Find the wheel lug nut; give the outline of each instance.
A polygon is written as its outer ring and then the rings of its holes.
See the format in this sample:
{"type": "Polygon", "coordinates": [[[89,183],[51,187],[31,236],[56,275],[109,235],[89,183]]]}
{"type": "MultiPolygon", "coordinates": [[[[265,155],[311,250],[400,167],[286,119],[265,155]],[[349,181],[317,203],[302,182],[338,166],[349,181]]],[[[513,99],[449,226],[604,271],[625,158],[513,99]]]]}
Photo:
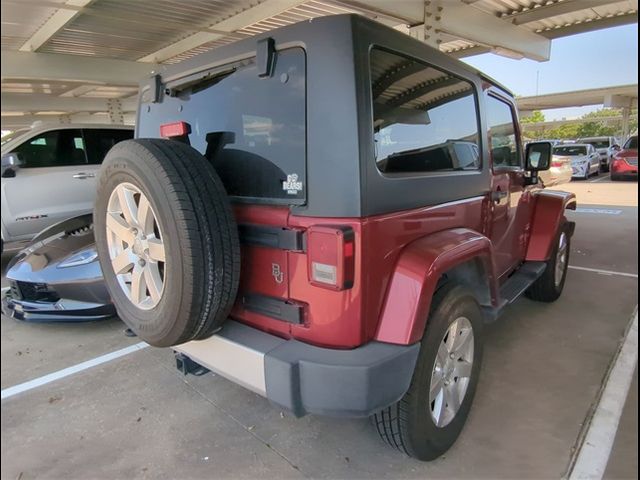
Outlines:
{"type": "Polygon", "coordinates": [[[449,355],[450,359],[454,359],[455,357],[454,353],[452,353],[449,355]]]}
{"type": "Polygon", "coordinates": [[[140,259],[139,262],[138,262],[141,267],[144,267],[146,265],[146,261],[144,259],[140,259]]]}
{"type": "Polygon", "coordinates": [[[135,228],[133,228],[132,231],[133,234],[136,235],[138,234],[138,230],[135,228]]]}

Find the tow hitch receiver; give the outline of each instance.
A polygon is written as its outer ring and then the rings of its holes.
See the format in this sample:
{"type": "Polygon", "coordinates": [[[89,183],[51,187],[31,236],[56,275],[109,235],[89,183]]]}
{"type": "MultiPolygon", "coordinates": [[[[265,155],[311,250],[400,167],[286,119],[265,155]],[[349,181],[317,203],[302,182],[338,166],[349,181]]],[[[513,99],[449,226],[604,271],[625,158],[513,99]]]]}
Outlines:
{"type": "Polygon", "coordinates": [[[191,374],[195,376],[201,376],[210,372],[210,370],[196,362],[187,356],[179,352],[175,352],[176,368],[184,374],[184,375],[191,374]]]}

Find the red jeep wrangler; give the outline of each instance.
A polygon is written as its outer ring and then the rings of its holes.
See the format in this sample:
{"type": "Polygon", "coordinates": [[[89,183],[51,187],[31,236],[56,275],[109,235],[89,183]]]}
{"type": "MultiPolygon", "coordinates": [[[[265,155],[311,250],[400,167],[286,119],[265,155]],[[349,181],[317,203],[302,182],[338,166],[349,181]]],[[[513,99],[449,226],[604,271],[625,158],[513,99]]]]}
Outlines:
{"type": "Polygon", "coordinates": [[[540,189],[536,172],[549,167],[551,144],[531,142],[523,153],[514,99],[506,89],[469,67],[401,33],[355,15],[322,18],[282,28],[208,52],[165,69],[142,85],[135,140],[116,144],[102,166],[94,217],[97,245],[106,282],[121,318],[150,345],[175,348],[179,365],[186,372],[213,370],[299,415],[371,416],[384,441],[415,458],[430,460],[445,452],[459,435],[469,411],[479,377],[483,343],[483,328],[523,293],[536,300],[551,302],[560,296],[565,279],[573,224],[565,218],[565,208],[576,208],[573,194],[540,189]]]}

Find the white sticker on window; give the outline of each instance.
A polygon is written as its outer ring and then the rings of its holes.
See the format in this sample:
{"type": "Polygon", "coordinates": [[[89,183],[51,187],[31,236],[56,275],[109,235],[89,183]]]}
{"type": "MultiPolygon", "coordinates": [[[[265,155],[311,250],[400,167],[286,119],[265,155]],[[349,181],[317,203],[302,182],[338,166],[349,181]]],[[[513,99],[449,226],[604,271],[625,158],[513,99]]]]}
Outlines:
{"type": "Polygon", "coordinates": [[[283,189],[290,195],[297,195],[303,188],[302,182],[298,181],[298,174],[291,174],[287,176],[287,180],[283,182],[283,189]]]}

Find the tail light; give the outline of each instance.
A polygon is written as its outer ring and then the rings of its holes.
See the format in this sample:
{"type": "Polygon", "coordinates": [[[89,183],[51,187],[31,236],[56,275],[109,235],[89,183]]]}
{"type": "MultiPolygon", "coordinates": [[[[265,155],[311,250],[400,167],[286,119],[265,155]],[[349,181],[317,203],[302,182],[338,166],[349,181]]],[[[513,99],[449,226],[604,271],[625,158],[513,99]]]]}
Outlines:
{"type": "Polygon", "coordinates": [[[551,163],[551,167],[561,167],[563,166],[563,162],[561,161],[552,161],[551,163]]]}
{"type": "Polygon", "coordinates": [[[187,135],[191,133],[190,125],[186,122],[181,121],[179,122],[168,123],[160,125],[160,133],[161,137],[165,138],[182,137],[187,135]]]}
{"type": "Polygon", "coordinates": [[[323,226],[312,226],[307,231],[307,249],[309,280],[312,285],[335,290],[345,290],[351,288],[354,282],[355,262],[355,236],[352,228],[340,226],[331,227],[323,226]]]}

